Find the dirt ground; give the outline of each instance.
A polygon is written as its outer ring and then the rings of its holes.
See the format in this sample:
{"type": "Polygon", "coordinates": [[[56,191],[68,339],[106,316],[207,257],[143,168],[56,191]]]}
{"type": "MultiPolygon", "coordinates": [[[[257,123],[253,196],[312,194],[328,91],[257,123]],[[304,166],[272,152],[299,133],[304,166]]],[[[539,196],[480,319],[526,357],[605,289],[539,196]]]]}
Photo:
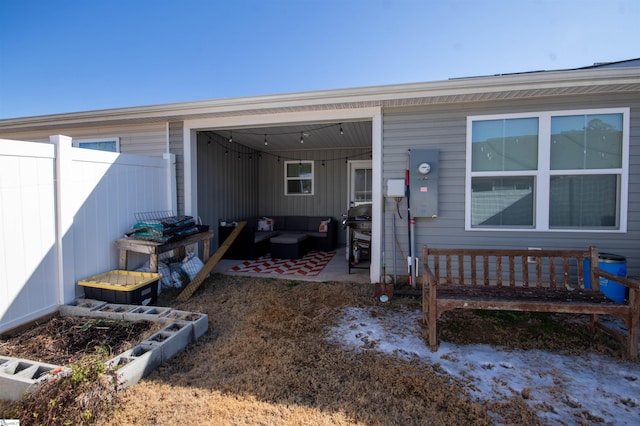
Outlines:
{"type": "MultiPolygon", "coordinates": [[[[493,424],[540,424],[539,418],[521,397],[483,405],[473,402],[460,384],[433,366],[383,355],[374,351],[349,351],[327,341],[327,330],[336,323],[343,308],[376,305],[373,286],[353,283],[319,283],[235,277],[214,275],[185,303],[175,301],[176,293],[164,292],[157,304],[184,310],[206,313],[209,317],[209,332],[139,383],[123,392],[123,403],[105,424],[182,425],[218,424],[223,425],[291,425],[295,424],[332,425],[493,424]]],[[[621,346],[604,336],[594,336],[584,324],[571,318],[547,315],[499,313],[485,314],[467,311],[447,314],[442,320],[441,338],[452,343],[483,343],[566,352],[594,351],[623,358],[621,346]]],[[[71,325],[72,333],[59,333],[63,327],[59,324],[52,329],[59,331],[51,338],[54,342],[74,333],[85,334],[92,329],[97,332],[104,326],[71,325]]],[[[395,298],[383,309],[420,308],[419,299],[395,298]]],[[[111,346],[104,333],[92,341],[76,345],[69,352],[80,352],[80,347],[111,346]]],[[[130,326],[121,333],[111,332],[127,344],[135,341],[130,326]]],[[[6,354],[6,341],[0,341],[0,353],[6,354]]],[[[141,338],[152,331],[138,330],[141,338]]]]}
{"type": "Polygon", "coordinates": [[[134,346],[141,340],[159,327],[151,322],[141,321],[133,323],[129,322],[73,317],[64,317],[57,315],[49,319],[36,323],[27,329],[20,332],[0,339],[0,354],[13,357],[22,358],[63,366],[77,362],[85,354],[90,354],[100,350],[112,356],[119,354],[134,346]]]}

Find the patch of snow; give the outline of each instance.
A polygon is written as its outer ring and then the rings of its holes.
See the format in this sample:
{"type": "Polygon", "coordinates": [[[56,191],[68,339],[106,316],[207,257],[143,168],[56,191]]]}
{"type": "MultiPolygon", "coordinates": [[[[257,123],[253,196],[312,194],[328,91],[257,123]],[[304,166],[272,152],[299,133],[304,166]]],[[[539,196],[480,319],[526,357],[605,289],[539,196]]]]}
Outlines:
{"type": "Polygon", "coordinates": [[[487,345],[458,345],[441,342],[437,352],[431,352],[422,336],[421,312],[409,310],[387,310],[383,307],[358,308],[352,307],[345,310],[341,322],[332,329],[331,339],[350,349],[371,350],[408,359],[419,359],[426,364],[438,366],[438,371],[448,374],[465,383],[470,395],[480,401],[498,401],[517,395],[524,398],[546,424],[576,424],[579,419],[602,419],[605,424],[635,425],[640,424],[640,364],[623,361],[597,354],[589,354],[581,357],[556,354],[544,351],[505,350],[487,345]],[[542,405],[550,409],[543,411],[535,407],[542,405]]]}

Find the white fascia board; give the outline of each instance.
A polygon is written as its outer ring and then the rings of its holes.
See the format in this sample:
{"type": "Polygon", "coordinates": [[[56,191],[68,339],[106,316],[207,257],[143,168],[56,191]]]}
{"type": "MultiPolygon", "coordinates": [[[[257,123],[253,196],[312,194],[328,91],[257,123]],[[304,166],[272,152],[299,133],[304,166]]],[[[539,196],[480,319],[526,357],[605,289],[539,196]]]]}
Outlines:
{"type": "Polygon", "coordinates": [[[377,107],[371,108],[356,108],[291,112],[276,113],[268,114],[252,114],[248,113],[243,115],[216,117],[186,120],[184,122],[184,128],[194,129],[215,128],[233,129],[235,127],[258,126],[267,126],[271,125],[284,126],[299,123],[318,123],[330,121],[334,122],[340,120],[346,121],[355,120],[370,120],[375,116],[381,113],[381,108],[377,107]]]}

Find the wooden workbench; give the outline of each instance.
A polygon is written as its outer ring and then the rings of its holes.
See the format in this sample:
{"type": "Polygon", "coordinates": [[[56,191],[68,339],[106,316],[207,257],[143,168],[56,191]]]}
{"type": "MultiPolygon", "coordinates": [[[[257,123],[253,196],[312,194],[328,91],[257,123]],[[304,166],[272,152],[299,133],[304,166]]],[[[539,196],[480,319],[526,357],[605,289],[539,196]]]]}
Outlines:
{"type": "Polygon", "coordinates": [[[165,244],[156,242],[129,238],[119,239],[115,241],[116,248],[119,249],[119,269],[127,271],[128,253],[131,252],[146,254],[150,256],[150,272],[158,272],[158,255],[173,250],[177,250],[179,255],[184,255],[184,247],[203,241],[203,262],[206,263],[210,255],[210,241],[214,234],[212,230],[191,235],[183,239],[165,244]]]}

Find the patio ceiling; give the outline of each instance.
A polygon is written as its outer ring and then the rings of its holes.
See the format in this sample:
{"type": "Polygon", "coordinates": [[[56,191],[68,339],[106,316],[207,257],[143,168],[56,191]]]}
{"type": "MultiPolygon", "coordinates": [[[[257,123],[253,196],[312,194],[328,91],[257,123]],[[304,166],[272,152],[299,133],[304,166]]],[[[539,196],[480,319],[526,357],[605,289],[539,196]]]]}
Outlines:
{"type": "Polygon", "coordinates": [[[232,142],[251,148],[258,151],[271,152],[297,150],[351,148],[370,148],[372,141],[372,130],[370,121],[359,121],[361,122],[321,123],[275,127],[245,128],[240,128],[220,130],[220,129],[208,131],[212,138],[227,140],[232,136],[232,142]],[[302,136],[304,143],[300,142],[302,136]],[[265,137],[267,142],[265,146],[265,137]]]}

